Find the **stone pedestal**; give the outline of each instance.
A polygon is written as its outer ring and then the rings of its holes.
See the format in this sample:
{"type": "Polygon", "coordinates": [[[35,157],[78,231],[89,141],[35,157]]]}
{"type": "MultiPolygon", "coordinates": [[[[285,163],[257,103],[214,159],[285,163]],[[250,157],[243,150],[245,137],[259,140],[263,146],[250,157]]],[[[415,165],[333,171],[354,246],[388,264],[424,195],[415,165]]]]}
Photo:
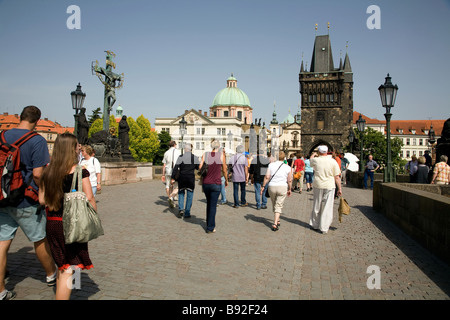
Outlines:
{"type": "Polygon", "coordinates": [[[143,163],[132,161],[133,162],[124,161],[116,162],[107,162],[101,163],[102,173],[102,181],[103,185],[114,185],[126,183],[132,183],[142,181],[153,180],[152,163],[143,163]]]}

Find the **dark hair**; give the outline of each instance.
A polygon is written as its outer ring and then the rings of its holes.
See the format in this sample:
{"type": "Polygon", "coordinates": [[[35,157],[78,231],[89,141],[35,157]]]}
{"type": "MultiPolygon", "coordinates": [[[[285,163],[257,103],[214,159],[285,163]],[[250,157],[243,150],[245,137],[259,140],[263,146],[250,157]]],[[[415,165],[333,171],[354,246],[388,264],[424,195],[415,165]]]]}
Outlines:
{"type": "Polygon", "coordinates": [[[20,121],[27,121],[31,123],[35,123],[39,120],[41,116],[41,112],[40,109],[35,106],[34,106],[31,105],[24,108],[20,116],[20,121]]]}

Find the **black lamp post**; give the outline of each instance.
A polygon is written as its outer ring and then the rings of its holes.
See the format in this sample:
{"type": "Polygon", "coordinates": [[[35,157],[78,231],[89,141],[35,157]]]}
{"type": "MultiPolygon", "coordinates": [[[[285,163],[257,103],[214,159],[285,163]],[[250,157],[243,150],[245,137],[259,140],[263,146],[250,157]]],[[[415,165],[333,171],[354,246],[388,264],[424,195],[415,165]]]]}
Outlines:
{"type": "MultiPolygon", "coordinates": [[[[430,128],[430,129],[428,133],[428,137],[429,137],[428,141],[430,145],[431,150],[431,157],[433,160],[433,146],[436,141],[435,138],[435,132],[433,128],[433,126],[431,123],[430,128]]],[[[433,164],[433,161],[432,162],[433,164]]]]}
{"type": "Polygon", "coordinates": [[[233,139],[233,135],[230,129],[229,132],[227,135],[227,139],[229,143],[229,148],[231,153],[231,144],[233,139]]]}
{"type": "Polygon", "coordinates": [[[363,137],[365,129],[366,120],[362,118],[362,116],[360,113],[359,118],[356,122],[357,128],[359,132],[360,136],[360,160],[359,164],[360,172],[363,172],[363,168],[364,166],[363,161],[364,161],[363,142],[363,137]]]}
{"type": "Polygon", "coordinates": [[[350,153],[353,153],[353,144],[355,136],[354,137],[354,132],[352,128],[350,128],[349,133],[349,137],[348,137],[350,144],[350,153]]]}
{"type": "Polygon", "coordinates": [[[390,136],[391,132],[390,130],[391,108],[394,107],[395,102],[398,89],[398,85],[393,85],[390,78],[389,73],[385,79],[385,83],[378,88],[380,95],[382,105],[386,110],[385,116],[386,120],[387,140],[387,167],[384,173],[384,182],[396,182],[396,175],[395,170],[392,165],[391,154],[391,143],[390,136]]]}
{"type": "Polygon", "coordinates": [[[79,117],[78,113],[81,109],[83,105],[86,95],[86,94],[81,91],[81,86],[79,82],[76,90],[71,92],[72,107],[75,111],[75,115],[74,116],[75,120],[75,124],[74,131],[75,136],[78,136],[78,117],[79,117]]]}
{"type": "Polygon", "coordinates": [[[186,133],[186,129],[187,123],[184,118],[184,115],[179,123],[180,128],[181,142],[181,153],[183,156],[184,146],[184,136],[186,133]]]}

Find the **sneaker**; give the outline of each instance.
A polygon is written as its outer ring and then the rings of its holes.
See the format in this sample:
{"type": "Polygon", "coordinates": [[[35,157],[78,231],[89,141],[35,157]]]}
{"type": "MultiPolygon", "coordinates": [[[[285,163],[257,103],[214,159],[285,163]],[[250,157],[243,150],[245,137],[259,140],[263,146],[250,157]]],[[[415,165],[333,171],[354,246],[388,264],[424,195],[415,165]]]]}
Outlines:
{"type": "Polygon", "coordinates": [[[225,202],[221,202],[221,205],[226,205],[227,203],[227,201],[223,201],[225,202]]]}
{"type": "Polygon", "coordinates": [[[179,210],[179,215],[182,216],[184,215],[184,210],[179,210]]]}
{"type": "Polygon", "coordinates": [[[1,298],[0,299],[1,300],[12,300],[16,297],[16,293],[14,291],[10,291],[6,290],[6,294],[1,298]]]}
{"type": "Polygon", "coordinates": [[[57,271],[57,269],[53,275],[49,277],[48,275],[46,278],[46,282],[48,287],[52,287],[56,285],[57,271]]]}
{"type": "Polygon", "coordinates": [[[261,206],[261,209],[267,209],[267,207],[268,206],[265,205],[261,206]]]}
{"type": "Polygon", "coordinates": [[[246,204],[241,204],[242,207],[244,207],[248,206],[248,203],[244,203],[246,204]]]}
{"type": "Polygon", "coordinates": [[[239,206],[237,205],[233,205],[233,208],[239,208],[239,206]]]}
{"type": "Polygon", "coordinates": [[[210,231],[211,230],[206,230],[206,233],[215,233],[216,231],[215,227],[214,230],[210,231]]]}

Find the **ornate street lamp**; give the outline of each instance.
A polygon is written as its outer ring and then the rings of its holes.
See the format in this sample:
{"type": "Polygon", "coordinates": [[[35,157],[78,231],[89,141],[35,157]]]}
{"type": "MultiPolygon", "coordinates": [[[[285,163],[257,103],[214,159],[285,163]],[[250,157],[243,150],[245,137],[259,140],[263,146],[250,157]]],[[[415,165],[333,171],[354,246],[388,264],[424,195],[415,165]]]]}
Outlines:
{"type": "Polygon", "coordinates": [[[181,138],[181,153],[183,156],[184,146],[184,136],[186,133],[186,129],[187,123],[184,118],[184,115],[179,123],[180,132],[181,138]]]}
{"type": "Polygon", "coordinates": [[[365,129],[366,120],[362,118],[362,116],[360,113],[359,118],[356,122],[357,128],[359,132],[360,136],[360,160],[359,162],[360,172],[363,172],[364,162],[363,141],[363,137],[365,129]]]}
{"type": "Polygon", "coordinates": [[[71,92],[72,107],[75,111],[75,115],[74,116],[75,120],[75,124],[74,131],[75,136],[78,136],[78,117],[79,117],[78,113],[81,109],[83,106],[84,101],[86,96],[86,94],[81,91],[81,86],[79,82],[76,90],[71,92]]]}
{"type": "Polygon", "coordinates": [[[390,130],[391,108],[394,107],[395,102],[398,89],[398,85],[392,85],[391,78],[388,73],[385,79],[385,83],[378,88],[380,95],[382,105],[386,110],[385,116],[386,120],[387,140],[387,167],[384,173],[384,182],[396,182],[396,174],[395,170],[392,166],[391,153],[391,143],[390,136],[391,132],[390,130]]]}
{"type": "Polygon", "coordinates": [[[233,139],[233,135],[230,129],[229,132],[227,135],[227,139],[229,143],[229,148],[231,152],[232,148],[231,150],[231,144],[233,139]]]}
{"type": "Polygon", "coordinates": [[[350,128],[349,131],[349,137],[348,137],[350,144],[350,153],[353,153],[353,144],[355,137],[354,132],[352,128],[350,128]]]}
{"type": "MultiPolygon", "coordinates": [[[[430,128],[430,129],[428,133],[428,137],[429,137],[428,141],[430,145],[431,157],[433,159],[433,154],[434,156],[433,150],[433,146],[436,141],[435,138],[435,132],[433,128],[433,126],[431,123],[430,128]]],[[[433,160],[432,161],[433,164],[433,160]]]]}

